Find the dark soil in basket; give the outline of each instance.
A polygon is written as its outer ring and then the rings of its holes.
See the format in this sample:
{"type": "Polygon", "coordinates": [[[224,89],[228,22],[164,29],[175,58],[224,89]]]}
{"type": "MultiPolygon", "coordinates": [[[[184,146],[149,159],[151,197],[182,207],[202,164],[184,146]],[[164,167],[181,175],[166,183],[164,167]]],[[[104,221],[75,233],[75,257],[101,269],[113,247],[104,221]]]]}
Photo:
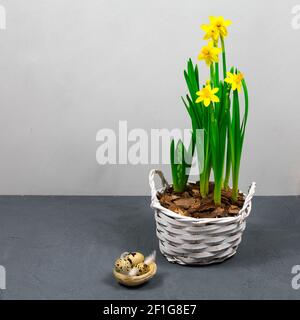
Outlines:
{"type": "Polygon", "coordinates": [[[199,183],[200,182],[188,184],[185,192],[179,193],[174,192],[173,188],[171,187],[167,189],[162,193],[158,192],[157,196],[162,206],[181,215],[196,218],[215,218],[235,216],[239,214],[240,209],[243,207],[244,201],[244,196],[241,192],[238,197],[238,201],[234,203],[231,198],[232,191],[230,188],[227,190],[222,190],[222,202],[220,207],[215,206],[213,198],[213,193],[214,183],[211,182],[209,188],[209,194],[206,198],[202,198],[200,194],[199,183]]]}

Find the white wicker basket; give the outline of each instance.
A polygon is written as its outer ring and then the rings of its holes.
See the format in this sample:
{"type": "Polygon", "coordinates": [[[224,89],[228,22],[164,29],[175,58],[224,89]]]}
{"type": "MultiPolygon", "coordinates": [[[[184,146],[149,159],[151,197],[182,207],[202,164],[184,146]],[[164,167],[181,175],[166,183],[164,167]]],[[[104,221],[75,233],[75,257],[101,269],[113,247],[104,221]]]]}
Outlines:
{"type": "Polygon", "coordinates": [[[242,234],[246,226],[246,219],[249,215],[251,211],[251,200],[254,195],[256,184],[253,182],[245,199],[244,205],[237,216],[233,217],[215,218],[207,218],[199,219],[182,216],[163,207],[160,203],[157,197],[157,192],[162,191],[169,185],[161,171],[157,170],[151,170],[149,177],[149,182],[151,190],[151,206],[155,211],[155,215],[157,231],[157,236],[159,240],[159,245],[161,253],[166,257],[169,262],[185,265],[204,265],[222,262],[235,254],[242,238],[242,234]],[[156,189],[154,178],[156,174],[160,177],[163,187],[159,190],[156,189]]]}

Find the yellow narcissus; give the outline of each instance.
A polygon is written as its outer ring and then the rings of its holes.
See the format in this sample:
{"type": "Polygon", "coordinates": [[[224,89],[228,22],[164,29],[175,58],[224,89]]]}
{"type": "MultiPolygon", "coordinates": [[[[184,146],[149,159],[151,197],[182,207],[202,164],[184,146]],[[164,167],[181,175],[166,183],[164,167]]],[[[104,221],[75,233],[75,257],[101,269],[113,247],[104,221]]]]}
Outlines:
{"type": "Polygon", "coordinates": [[[244,77],[242,73],[234,74],[230,72],[227,72],[227,77],[225,78],[225,82],[231,85],[232,90],[238,90],[238,93],[241,89],[242,83],[242,81],[244,77]]]}
{"type": "Polygon", "coordinates": [[[204,40],[208,40],[212,39],[213,41],[218,42],[219,36],[219,31],[215,26],[209,25],[202,25],[201,28],[205,33],[204,40]]]}
{"type": "Polygon", "coordinates": [[[205,87],[196,93],[199,97],[196,99],[196,103],[199,103],[203,101],[205,107],[207,107],[213,102],[219,102],[219,100],[218,96],[214,95],[219,91],[219,88],[214,88],[212,89],[210,84],[207,84],[205,87]]]}
{"type": "Polygon", "coordinates": [[[208,25],[217,29],[220,36],[225,37],[228,35],[227,27],[232,24],[231,20],[225,20],[223,16],[219,16],[215,17],[216,16],[211,16],[209,17],[210,21],[210,25],[208,25]]]}
{"type": "Polygon", "coordinates": [[[198,56],[199,61],[200,60],[204,60],[209,67],[213,62],[217,62],[219,61],[219,57],[218,56],[221,51],[221,49],[217,47],[214,47],[214,44],[212,40],[208,45],[203,47],[200,52],[198,56]]]}

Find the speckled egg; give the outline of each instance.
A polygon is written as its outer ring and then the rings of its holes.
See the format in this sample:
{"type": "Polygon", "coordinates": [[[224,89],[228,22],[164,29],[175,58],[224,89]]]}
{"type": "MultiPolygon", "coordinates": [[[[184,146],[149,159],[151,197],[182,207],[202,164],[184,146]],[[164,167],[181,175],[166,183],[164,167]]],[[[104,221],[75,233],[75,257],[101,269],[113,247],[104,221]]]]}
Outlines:
{"type": "Polygon", "coordinates": [[[137,270],[138,268],[138,273],[137,275],[139,276],[144,274],[148,272],[149,272],[150,268],[148,265],[142,262],[136,265],[137,270]]]}
{"type": "Polygon", "coordinates": [[[130,252],[126,257],[126,259],[130,261],[133,267],[134,266],[135,266],[139,264],[140,263],[144,262],[144,255],[138,252],[130,252]]]}
{"type": "Polygon", "coordinates": [[[115,270],[118,272],[123,273],[125,274],[129,272],[131,268],[131,263],[128,259],[124,259],[120,258],[121,259],[116,260],[115,265],[115,270]]]}

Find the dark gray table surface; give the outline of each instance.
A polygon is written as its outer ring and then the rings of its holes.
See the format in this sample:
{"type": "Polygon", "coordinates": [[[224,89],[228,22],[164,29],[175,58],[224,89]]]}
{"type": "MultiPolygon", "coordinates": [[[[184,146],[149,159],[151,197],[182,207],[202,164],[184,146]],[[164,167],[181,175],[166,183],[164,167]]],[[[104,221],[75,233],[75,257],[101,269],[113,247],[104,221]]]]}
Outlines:
{"type": "Polygon", "coordinates": [[[294,290],[291,285],[292,275],[291,270],[294,265],[300,265],[300,197],[256,197],[243,239],[236,256],[221,264],[202,267],[187,267],[168,263],[158,251],[158,275],[148,283],[137,289],[128,289],[116,283],[112,276],[112,269],[115,258],[123,251],[136,250],[149,253],[154,249],[158,250],[153,213],[149,206],[149,197],[25,197],[0,197],[0,264],[6,268],[7,278],[7,289],[0,292],[0,299],[300,299],[300,290],[294,290]]]}

